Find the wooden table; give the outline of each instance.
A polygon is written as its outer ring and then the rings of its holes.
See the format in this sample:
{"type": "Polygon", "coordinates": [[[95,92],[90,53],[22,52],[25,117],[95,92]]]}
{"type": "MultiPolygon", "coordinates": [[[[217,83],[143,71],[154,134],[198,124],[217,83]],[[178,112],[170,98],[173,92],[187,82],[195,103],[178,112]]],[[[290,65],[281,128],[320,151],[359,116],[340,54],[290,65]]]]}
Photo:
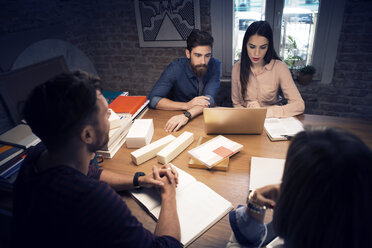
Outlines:
{"type": "MultiPolygon", "coordinates": [[[[193,175],[197,180],[202,182],[231,202],[235,207],[239,204],[244,204],[248,192],[250,164],[250,160],[252,156],[275,158],[285,158],[289,143],[288,141],[283,141],[271,142],[264,132],[260,135],[224,135],[232,140],[242,144],[245,148],[230,159],[228,171],[212,171],[201,169],[196,169],[188,168],[188,164],[189,156],[186,151],[196,146],[197,139],[201,136],[209,137],[214,135],[206,135],[204,132],[204,123],[203,116],[199,116],[191,121],[179,131],[172,135],[179,136],[182,132],[187,131],[194,133],[194,142],[176,158],[171,162],[183,170],[193,175]]],[[[313,115],[302,115],[297,118],[305,125],[341,127],[357,135],[372,149],[372,121],[313,115]]],[[[138,166],[131,162],[130,153],[136,149],[127,149],[125,144],[117,153],[113,159],[105,159],[103,167],[106,169],[133,176],[136,171],[143,171],[150,174],[152,165],[157,164],[157,159],[154,158],[138,166]]],[[[226,216],[221,220],[188,247],[225,247],[228,240],[232,232],[228,220],[228,216],[226,216]]],[[[164,131],[165,124],[170,117],[181,112],[177,111],[169,111],[149,110],[143,118],[149,119],[153,119],[155,131],[152,140],[155,141],[169,134],[164,131]]],[[[156,223],[130,196],[129,194],[124,192],[121,195],[133,213],[143,224],[149,230],[154,231],[156,223]]]]}

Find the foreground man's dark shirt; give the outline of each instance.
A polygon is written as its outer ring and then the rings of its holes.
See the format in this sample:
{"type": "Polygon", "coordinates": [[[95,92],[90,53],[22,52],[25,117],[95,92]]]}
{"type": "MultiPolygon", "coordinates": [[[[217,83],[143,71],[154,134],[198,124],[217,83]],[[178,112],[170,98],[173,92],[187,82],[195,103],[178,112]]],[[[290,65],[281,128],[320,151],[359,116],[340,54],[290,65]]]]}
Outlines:
{"type": "Polygon", "coordinates": [[[143,227],[132,214],[120,196],[107,184],[98,180],[101,172],[90,165],[88,176],[70,167],[62,165],[42,172],[36,172],[35,163],[45,148],[42,143],[32,149],[23,164],[15,186],[15,192],[12,237],[12,247],[147,247],[181,247],[180,243],[175,239],[169,236],[157,237],[143,227]]]}

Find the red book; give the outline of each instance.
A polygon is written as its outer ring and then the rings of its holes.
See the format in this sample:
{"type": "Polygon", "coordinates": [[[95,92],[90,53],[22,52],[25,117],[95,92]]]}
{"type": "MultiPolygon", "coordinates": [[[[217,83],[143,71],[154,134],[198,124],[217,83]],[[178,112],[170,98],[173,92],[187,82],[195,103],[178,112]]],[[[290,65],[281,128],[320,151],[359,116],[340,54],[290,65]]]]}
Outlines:
{"type": "Polygon", "coordinates": [[[113,109],[115,113],[129,113],[133,116],[140,107],[145,103],[147,99],[146,96],[118,96],[116,99],[109,104],[109,108],[113,109]]]}

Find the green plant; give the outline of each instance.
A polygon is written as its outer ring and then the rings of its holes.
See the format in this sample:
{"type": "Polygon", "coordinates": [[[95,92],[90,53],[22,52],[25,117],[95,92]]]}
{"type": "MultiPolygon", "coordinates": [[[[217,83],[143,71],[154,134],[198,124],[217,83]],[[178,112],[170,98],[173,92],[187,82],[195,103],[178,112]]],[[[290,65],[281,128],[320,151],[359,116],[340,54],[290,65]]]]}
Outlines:
{"type": "Polygon", "coordinates": [[[316,73],[316,68],[310,65],[308,65],[303,67],[298,71],[301,73],[306,74],[310,74],[312,75],[316,73]]]}
{"type": "Polygon", "coordinates": [[[291,71],[298,65],[298,63],[303,61],[303,58],[297,55],[296,54],[298,49],[296,41],[292,36],[288,35],[287,37],[288,41],[287,46],[287,56],[284,60],[285,63],[287,64],[291,71]]]}

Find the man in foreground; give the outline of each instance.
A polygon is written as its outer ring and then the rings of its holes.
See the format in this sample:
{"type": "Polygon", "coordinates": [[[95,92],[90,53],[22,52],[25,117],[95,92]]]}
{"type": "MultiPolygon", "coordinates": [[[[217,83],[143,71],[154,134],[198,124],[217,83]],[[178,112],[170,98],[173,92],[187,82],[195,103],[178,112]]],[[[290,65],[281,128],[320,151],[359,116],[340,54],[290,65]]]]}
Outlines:
{"type": "Polygon", "coordinates": [[[166,165],[159,170],[155,165],[153,169],[153,175],[129,177],[104,170],[98,170],[90,163],[96,151],[108,142],[109,123],[108,118],[110,114],[107,103],[97,86],[99,80],[79,71],[74,73],[62,74],[35,88],[25,104],[24,115],[27,122],[42,142],[30,151],[23,164],[15,186],[13,230],[12,242],[14,247],[180,247],[180,227],[176,208],[175,189],[177,182],[177,173],[166,165]],[[135,186],[158,187],[162,198],[162,208],[154,234],[144,228],[132,214],[122,199],[113,189],[120,190],[135,188],[135,186]]]}
{"type": "Polygon", "coordinates": [[[183,114],[176,115],[169,119],[164,129],[168,132],[177,131],[191,119],[202,113],[204,107],[213,107],[215,104],[215,99],[220,85],[221,63],[216,59],[212,58],[212,52],[213,38],[209,33],[195,29],[190,34],[187,40],[186,58],[181,58],[169,64],[153,88],[149,95],[150,105],[151,108],[165,110],[184,110],[183,114]]]}

